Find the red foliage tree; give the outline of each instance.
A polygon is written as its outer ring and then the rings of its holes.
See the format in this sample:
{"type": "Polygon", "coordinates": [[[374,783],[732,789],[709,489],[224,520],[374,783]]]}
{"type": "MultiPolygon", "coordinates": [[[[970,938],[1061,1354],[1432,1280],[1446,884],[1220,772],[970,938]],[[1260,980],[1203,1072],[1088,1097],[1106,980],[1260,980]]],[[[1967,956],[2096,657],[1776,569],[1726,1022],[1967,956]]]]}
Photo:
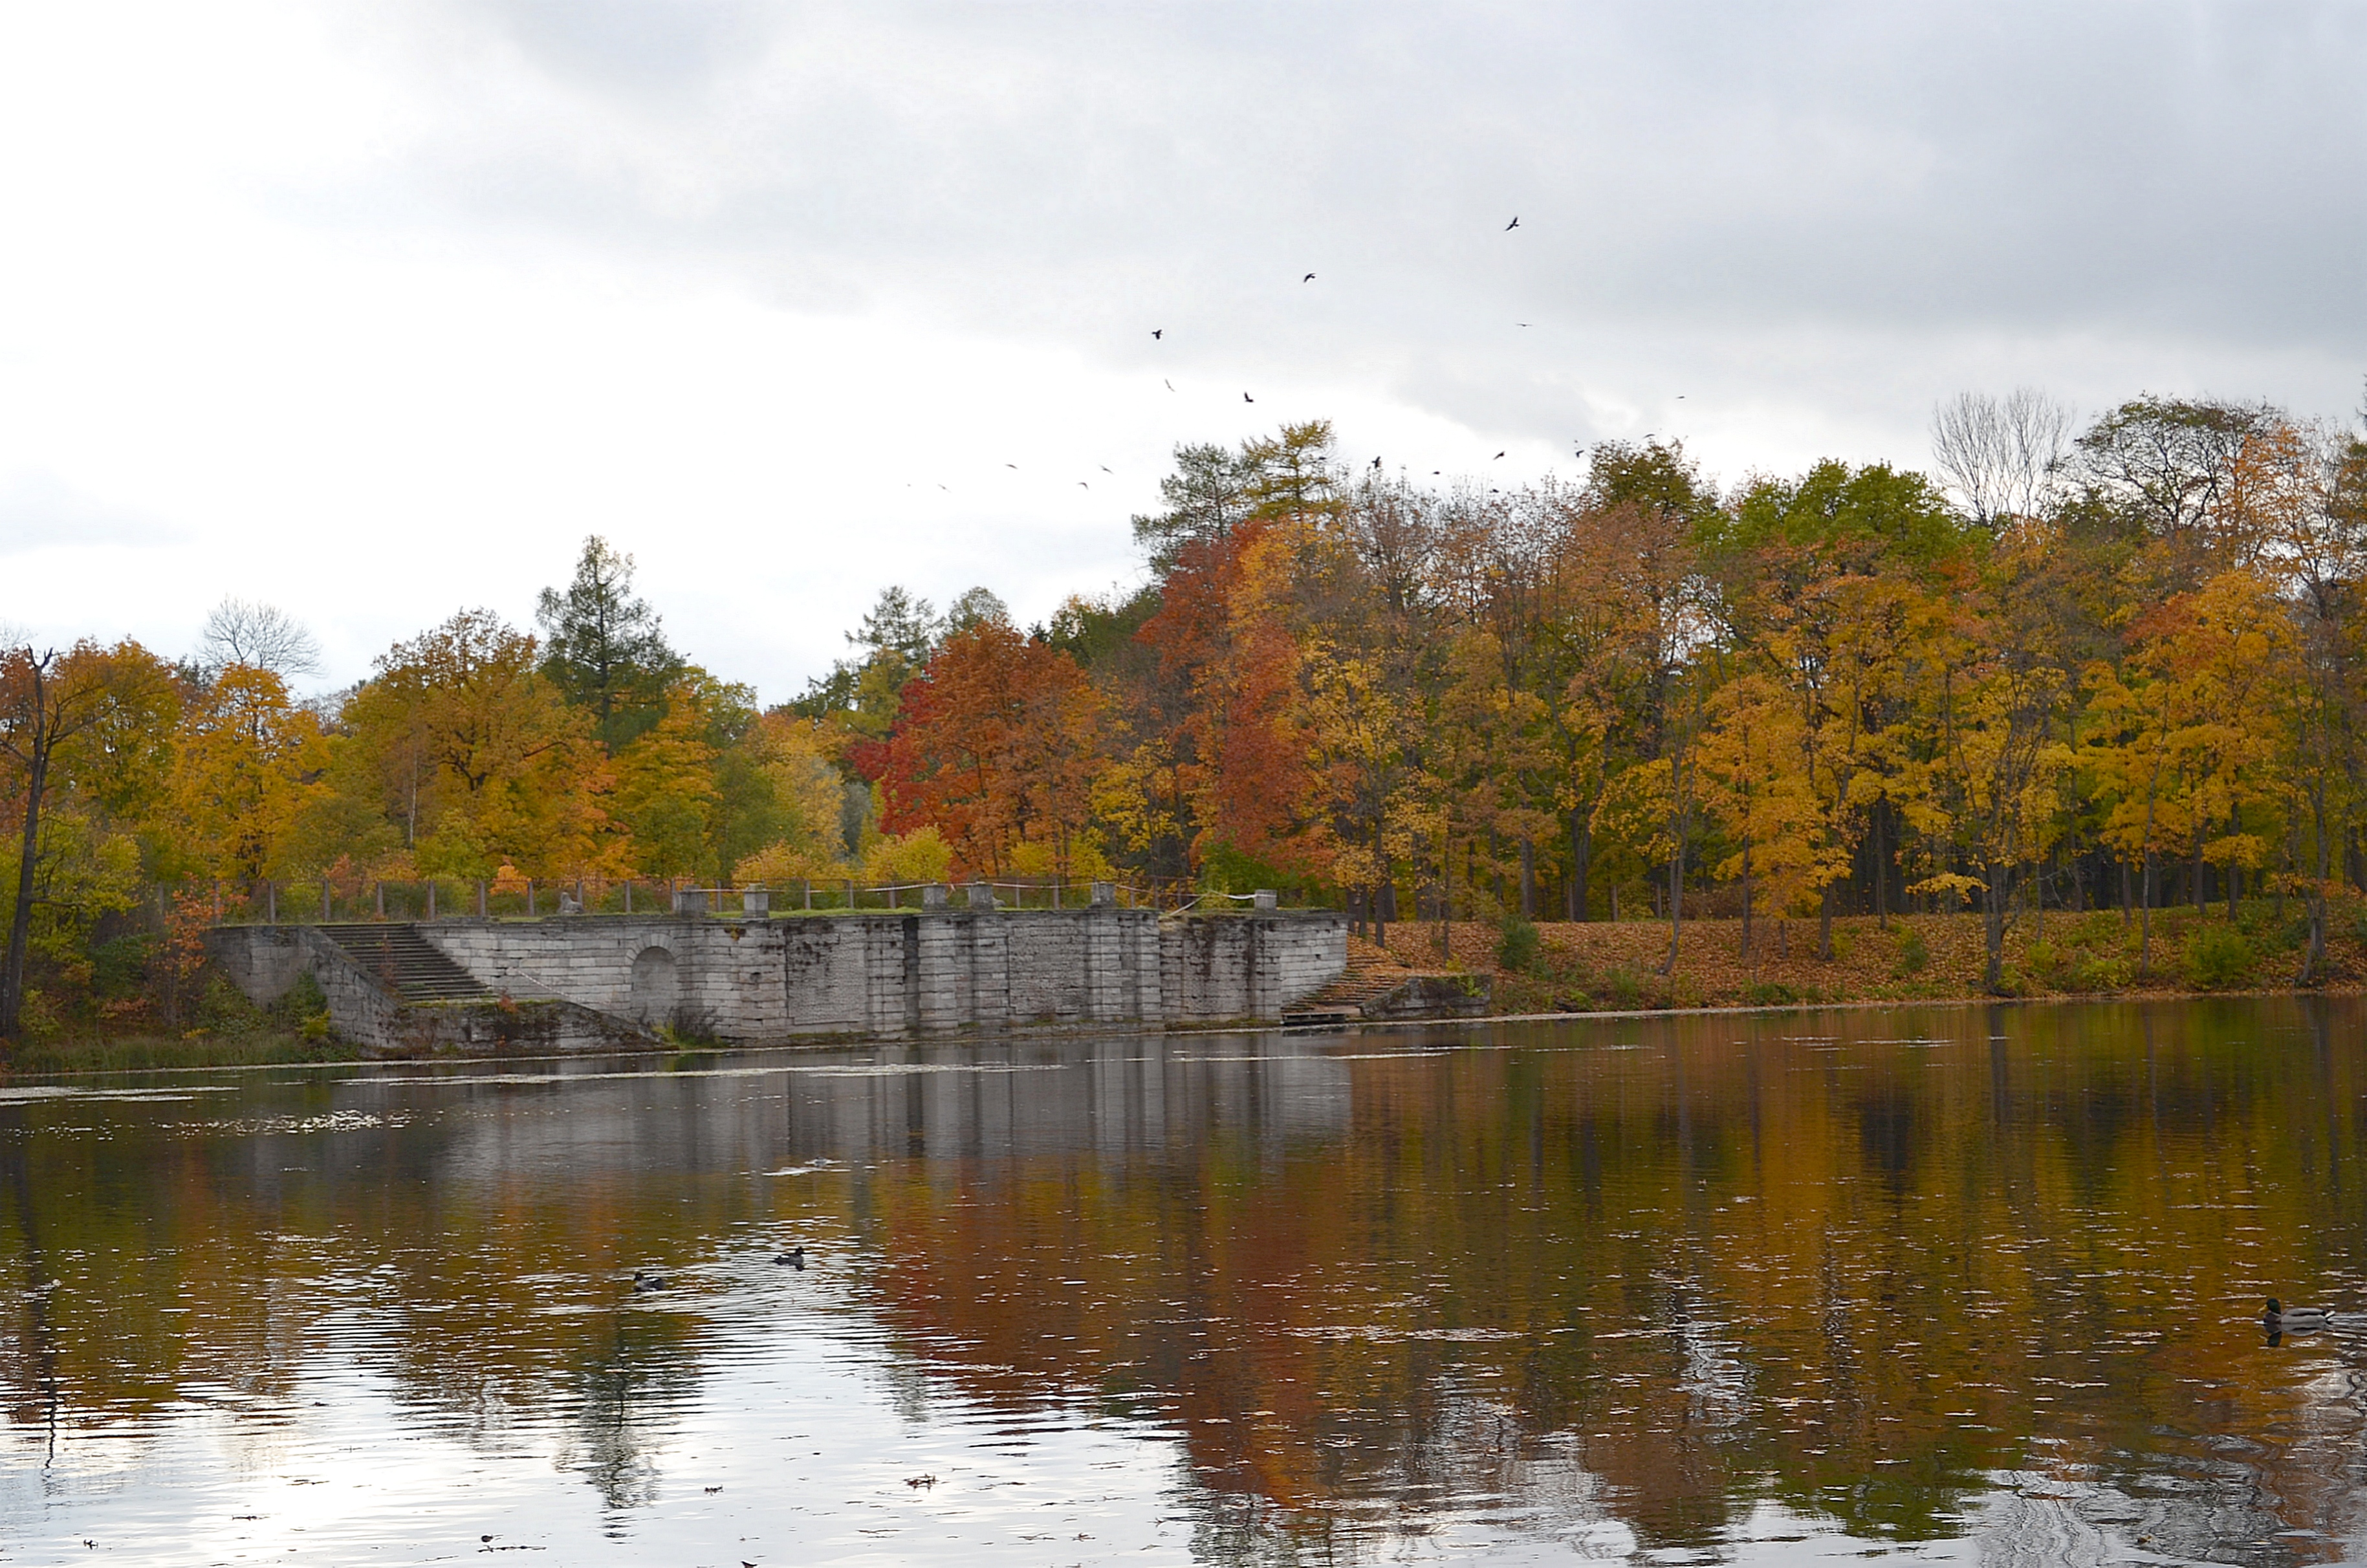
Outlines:
{"type": "Polygon", "coordinates": [[[1093,781],[1099,767],[1103,703],[1074,660],[1066,653],[1028,638],[1002,621],[980,622],[946,638],[921,674],[905,687],[895,727],[887,739],[855,748],[855,764],[879,785],[885,800],[881,825],[893,833],[934,824],[953,850],[957,874],[994,876],[1008,872],[1020,845],[1043,843],[1064,877],[1089,818],[1093,781]]]}

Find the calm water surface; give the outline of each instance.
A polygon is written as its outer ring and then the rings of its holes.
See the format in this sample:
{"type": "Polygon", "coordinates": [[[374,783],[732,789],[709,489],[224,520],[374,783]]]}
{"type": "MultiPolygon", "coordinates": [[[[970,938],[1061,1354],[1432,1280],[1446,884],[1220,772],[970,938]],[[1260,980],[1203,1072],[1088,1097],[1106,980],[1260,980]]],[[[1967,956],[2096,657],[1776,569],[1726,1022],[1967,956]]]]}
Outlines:
{"type": "Polygon", "coordinates": [[[2367,1013],[2345,1000],[1812,1012],[1367,1033],[1099,1039],[570,1063],[292,1069],[78,1079],[0,1088],[0,1563],[428,1563],[507,1553],[551,1563],[981,1563],[1784,1562],[1895,1553],[2001,1562],[2321,1562],[2367,1551],[2367,1320],[2272,1343],[2256,1318],[2265,1294],[2367,1312],[2367,1013]],[[635,1293],[639,1268],[665,1270],[670,1289],[635,1293]]]}

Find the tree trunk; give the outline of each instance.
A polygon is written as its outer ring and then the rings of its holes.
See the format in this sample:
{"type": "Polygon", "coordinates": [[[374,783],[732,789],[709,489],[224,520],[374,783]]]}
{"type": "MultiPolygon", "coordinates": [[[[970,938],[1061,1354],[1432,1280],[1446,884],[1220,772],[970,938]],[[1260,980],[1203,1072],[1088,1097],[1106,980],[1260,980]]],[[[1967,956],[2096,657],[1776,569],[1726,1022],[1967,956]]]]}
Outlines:
{"type": "Polygon", "coordinates": [[[1746,833],[1741,843],[1741,885],[1744,902],[1741,919],[1739,957],[1747,964],[1751,956],[1752,915],[1750,861],[1750,840],[1746,833]]]}
{"type": "Polygon", "coordinates": [[[2145,853],[2142,896],[2139,906],[2140,955],[2139,979],[2149,977],[2150,948],[2150,911],[2154,897],[2154,855],[2149,846],[2145,853]]]}
{"type": "Polygon", "coordinates": [[[2311,794],[2316,848],[2316,876],[2309,893],[2310,931],[2300,982],[2304,984],[2315,984],[2325,955],[2327,916],[2327,886],[2330,873],[2329,857],[2330,848],[2327,831],[2324,783],[2321,779],[2314,784],[2311,794]]]}
{"type": "Polygon", "coordinates": [[[2003,942],[2007,900],[2010,889],[2008,869],[1995,863],[1984,865],[1984,927],[1986,960],[1985,988],[1993,995],[2001,993],[2003,942]]]}
{"type": "MultiPolygon", "coordinates": [[[[28,769],[18,878],[14,898],[5,961],[0,961],[0,1041],[15,1041],[18,1034],[23,996],[23,976],[28,951],[30,917],[34,902],[40,822],[49,757],[47,739],[38,719],[28,769]]],[[[37,686],[36,703],[41,699],[37,686]]]]}
{"type": "MultiPolygon", "coordinates": [[[[2232,923],[2236,920],[2238,901],[2241,894],[2241,865],[2234,857],[2234,851],[2231,844],[2231,858],[2225,872],[2226,919],[2232,923]]],[[[2229,827],[2231,840],[2240,833],[2240,806],[2231,805],[2229,827]]]]}
{"type": "Polygon", "coordinates": [[[1576,923],[1589,919],[1591,853],[1591,811],[1580,806],[1569,813],[1569,827],[1572,858],[1572,870],[1569,886],[1569,919],[1576,923]]]}
{"type": "Polygon", "coordinates": [[[1520,842],[1520,868],[1519,878],[1520,908],[1523,919],[1534,920],[1536,911],[1535,851],[1533,840],[1524,834],[1520,842]]]}
{"type": "Polygon", "coordinates": [[[1827,882],[1820,890],[1818,959],[1829,963],[1833,960],[1832,930],[1834,898],[1832,883],[1827,882]]]}
{"type": "Polygon", "coordinates": [[[1886,932],[1888,922],[1887,877],[1887,814],[1882,803],[1877,802],[1873,812],[1874,851],[1872,869],[1877,929],[1886,932]]]}

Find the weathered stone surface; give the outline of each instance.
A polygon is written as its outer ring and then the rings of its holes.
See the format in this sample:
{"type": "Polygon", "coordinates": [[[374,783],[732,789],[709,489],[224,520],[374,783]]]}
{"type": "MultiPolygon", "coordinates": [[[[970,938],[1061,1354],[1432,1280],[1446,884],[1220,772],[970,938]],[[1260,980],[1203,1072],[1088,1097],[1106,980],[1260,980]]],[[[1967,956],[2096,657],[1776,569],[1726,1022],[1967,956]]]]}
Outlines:
{"type": "MultiPolygon", "coordinates": [[[[664,1025],[688,1035],[751,1044],[832,1035],[894,1036],[1039,1025],[1142,1025],[1277,1019],[1285,1006],[1319,989],[1345,969],[1345,917],[1320,912],[1168,917],[1097,901],[1081,909],[1020,911],[981,908],[760,919],[661,915],[512,921],[465,919],[420,924],[418,934],[504,998],[504,1019],[529,1004],[564,1003],[606,1021],[597,1029],[566,1013],[549,1028],[559,1049],[609,1047],[664,1025]]],[[[320,976],[341,1030],[371,1046],[401,1037],[380,988],[328,942],[298,927],[251,927],[216,932],[217,955],[251,997],[269,1000],[308,969],[320,976]]],[[[457,1048],[474,1049],[482,1030],[474,1026],[457,1048]]]]}

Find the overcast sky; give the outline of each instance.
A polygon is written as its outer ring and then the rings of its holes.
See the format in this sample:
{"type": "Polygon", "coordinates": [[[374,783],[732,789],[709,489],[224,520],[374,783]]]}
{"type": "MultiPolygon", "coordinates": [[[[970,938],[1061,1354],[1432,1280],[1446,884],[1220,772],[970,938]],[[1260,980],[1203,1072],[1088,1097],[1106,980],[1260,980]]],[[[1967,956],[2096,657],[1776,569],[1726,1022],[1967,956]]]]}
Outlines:
{"type": "Polygon", "coordinates": [[[1126,519],[1151,505],[1171,447],[1328,416],[1350,460],[1519,479],[1573,470],[1587,442],[1676,434],[1723,479],[1830,457],[1922,465],[1931,404],[1956,390],[2043,386],[2089,414],[2141,390],[2271,398],[2308,417],[2355,418],[2367,364],[2367,5],[798,5],[744,0],[402,0],[386,5],[0,0],[0,617],[45,637],[133,636],[177,654],[225,593],[273,601],[318,631],[338,682],[360,677],[378,650],[468,604],[521,621],[593,531],[631,553],[677,647],[777,702],[844,651],[840,635],[890,581],[943,601],[983,582],[1032,621],[1071,593],[1138,579],[1126,519]]]}

